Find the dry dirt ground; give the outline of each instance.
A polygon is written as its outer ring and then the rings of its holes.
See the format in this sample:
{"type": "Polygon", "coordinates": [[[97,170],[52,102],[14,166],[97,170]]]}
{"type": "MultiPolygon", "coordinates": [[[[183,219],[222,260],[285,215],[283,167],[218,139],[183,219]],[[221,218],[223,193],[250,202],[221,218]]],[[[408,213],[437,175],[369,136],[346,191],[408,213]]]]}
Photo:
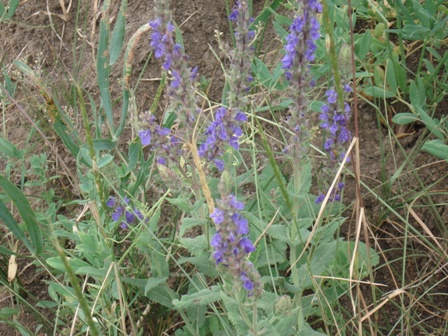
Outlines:
{"type": "MultiPolygon", "coordinates": [[[[0,23],[0,65],[10,72],[13,60],[19,59],[42,70],[42,78],[55,89],[68,86],[67,71],[82,82],[83,88],[91,93],[94,98],[98,98],[92,49],[98,38],[99,17],[95,14],[102,2],[93,0],[65,1],[66,14],[58,0],[37,1],[22,0],[11,23],[0,23]],[[73,47],[76,39],[77,49],[73,47]],[[78,30],[76,24],[78,12],[78,30]]],[[[372,196],[365,192],[364,203],[371,232],[369,240],[371,245],[384,252],[381,260],[389,264],[376,272],[374,281],[387,285],[385,292],[391,291],[404,285],[418,286],[410,291],[412,296],[403,299],[416,304],[408,306],[415,311],[412,315],[424,321],[428,334],[437,334],[446,323],[448,304],[445,296],[448,291],[447,271],[436,257],[416,240],[407,241],[418,255],[406,268],[405,282],[401,284],[402,278],[401,252],[404,241],[404,233],[401,224],[372,196]],[[420,286],[412,281],[425,280],[424,285],[420,286]],[[419,279],[424,274],[432,274],[429,278],[419,279]],[[417,302],[416,298],[423,293],[425,297],[417,302]],[[433,275],[430,269],[437,270],[433,275]]],[[[229,37],[225,1],[196,0],[186,1],[174,0],[174,18],[181,27],[186,51],[190,56],[191,65],[199,67],[201,74],[211,80],[209,96],[217,101],[221,95],[223,80],[219,62],[210,48],[220,53],[215,38],[215,31],[225,32],[224,39],[229,37]]],[[[366,105],[360,104],[360,154],[362,178],[369,187],[376,188],[378,193],[387,192],[401,205],[400,190],[394,189],[387,191],[382,187],[380,144],[381,138],[390,155],[385,159],[386,182],[403,160],[398,145],[390,142],[385,128],[377,123],[376,113],[366,105]]],[[[138,110],[146,110],[151,105],[157,87],[151,79],[160,77],[160,65],[151,60],[148,66],[143,70],[150,51],[149,36],[144,36],[135,52],[133,73],[139,75],[143,72],[142,79],[136,93],[138,110]]],[[[421,152],[415,161],[415,172],[426,185],[431,182],[439,181],[435,188],[445,192],[448,184],[446,162],[440,162],[421,152]]],[[[26,290],[32,294],[29,298],[31,305],[46,297],[45,274],[38,272],[24,260],[19,261],[19,278],[26,290]]],[[[31,128],[30,123],[11,105],[6,111],[5,119],[8,140],[21,147],[31,128]]],[[[152,16],[152,1],[129,1],[125,41],[141,26],[148,23],[152,16]]],[[[19,102],[27,102],[27,111],[33,118],[42,119],[43,101],[29,89],[26,94],[19,89],[17,95],[19,102]]],[[[391,301],[382,307],[377,316],[379,325],[385,328],[395,323],[399,312],[391,301]]],[[[446,237],[434,223],[433,214],[424,208],[416,211],[419,218],[423,220],[433,235],[439,238],[442,245],[446,246],[446,237]]],[[[40,323],[25,305],[19,305],[23,311],[18,320],[32,330],[40,323]]],[[[423,129],[416,126],[413,134],[400,140],[406,152],[411,151],[423,129]]],[[[448,223],[447,199],[436,195],[433,200],[441,217],[448,223]]],[[[16,305],[10,292],[0,288],[0,308],[16,305]]],[[[418,181],[410,172],[403,180],[403,186],[416,193],[419,189],[418,181]]],[[[112,71],[111,80],[118,92],[121,66],[112,71]]],[[[350,219],[343,233],[352,238],[355,223],[350,219]]],[[[356,197],[350,182],[345,196],[348,204],[356,197]]],[[[0,335],[8,336],[17,334],[0,323],[0,335]]],[[[111,19],[117,15],[120,1],[112,1],[111,19]]],[[[41,310],[50,319],[54,319],[55,311],[41,310]]],[[[441,106],[441,113],[447,113],[447,100],[441,106]]],[[[263,5],[264,1],[255,1],[255,10],[263,5]]],[[[416,218],[411,221],[422,232],[416,218]]],[[[342,300],[350,312],[350,302],[342,300]]],[[[59,154],[69,156],[61,147],[59,154]]],[[[420,198],[416,204],[425,204],[425,200],[420,198]]],[[[371,297],[366,295],[366,304],[370,304],[371,297]]],[[[44,148],[36,147],[35,152],[41,152],[44,148]]]]}

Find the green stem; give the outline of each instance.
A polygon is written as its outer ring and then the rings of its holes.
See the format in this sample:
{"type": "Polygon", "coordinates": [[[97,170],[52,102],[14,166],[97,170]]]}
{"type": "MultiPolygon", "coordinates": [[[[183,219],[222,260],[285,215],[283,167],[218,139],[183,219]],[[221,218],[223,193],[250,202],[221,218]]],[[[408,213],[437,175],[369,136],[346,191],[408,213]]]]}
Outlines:
{"type": "MultiPolygon", "coordinates": [[[[291,263],[292,269],[291,271],[294,285],[299,287],[299,276],[298,269],[296,266],[292,266],[295,264],[298,257],[297,252],[296,244],[295,243],[298,237],[298,229],[297,225],[291,225],[291,240],[294,244],[294,246],[291,246],[291,263]]],[[[295,158],[294,161],[294,170],[293,174],[294,184],[294,191],[295,195],[299,195],[301,183],[301,168],[300,164],[299,159],[295,158]]],[[[296,220],[295,216],[298,214],[298,209],[299,203],[297,200],[293,205],[293,209],[294,219],[296,220]]],[[[296,294],[294,300],[296,304],[299,302],[296,302],[299,298],[298,294],[296,294]]]]}
{"type": "Polygon", "coordinates": [[[88,147],[90,157],[92,161],[92,172],[94,176],[95,180],[95,184],[97,189],[97,193],[101,203],[103,209],[106,209],[106,202],[103,190],[102,183],[101,175],[98,169],[96,161],[96,156],[93,141],[91,134],[91,130],[88,118],[84,100],[81,89],[77,86],[78,97],[80,101],[80,108],[82,116],[85,131],[86,135],[86,139],[88,147]]]}

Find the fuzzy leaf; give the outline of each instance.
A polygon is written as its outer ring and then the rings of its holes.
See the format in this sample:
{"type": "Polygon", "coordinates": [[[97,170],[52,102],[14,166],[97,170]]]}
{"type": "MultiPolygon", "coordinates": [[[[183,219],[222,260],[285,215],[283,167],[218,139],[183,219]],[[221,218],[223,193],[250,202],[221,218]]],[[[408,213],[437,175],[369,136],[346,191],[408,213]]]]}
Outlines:
{"type": "Polygon", "coordinates": [[[326,334],[321,333],[314,330],[307,324],[297,333],[297,336],[326,336],[326,334]]]}
{"type": "Polygon", "coordinates": [[[393,63],[394,62],[387,58],[386,63],[386,81],[392,93],[396,95],[398,92],[398,86],[395,72],[395,68],[393,63]]]}
{"type": "Polygon", "coordinates": [[[151,290],[146,294],[144,295],[150,299],[170,309],[174,309],[174,305],[172,303],[173,300],[178,299],[179,295],[171,289],[169,287],[163,286],[157,286],[151,290]]]}
{"type": "Polygon", "coordinates": [[[90,266],[81,266],[83,267],[79,267],[75,272],[76,274],[83,275],[88,275],[94,277],[97,281],[105,279],[106,275],[108,270],[103,268],[104,269],[100,269],[90,266]]]}
{"type": "Polygon", "coordinates": [[[182,221],[182,223],[179,229],[179,236],[182,237],[183,237],[186,231],[196,226],[202,226],[207,224],[207,222],[205,219],[195,218],[191,218],[185,217],[182,221]]]}
{"type": "Polygon", "coordinates": [[[257,58],[255,58],[253,63],[252,70],[255,74],[258,79],[258,81],[266,87],[270,87],[271,85],[271,77],[272,77],[270,72],[266,65],[260,60],[257,58]]]}
{"type": "Polygon", "coordinates": [[[179,239],[181,244],[193,255],[197,256],[201,256],[204,252],[208,250],[208,246],[207,241],[205,235],[201,235],[194,238],[183,238],[179,239]]]}
{"type": "Polygon", "coordinates": [[[415,106],[415,108],[420,117],[422,121],[429,130],[429,131],[440,139],[443,140],[445,137],[441,130],[440,129],[440,124],[439,126],[440,121],[436,119],[433,119],[424,109],[419,107],[420,106],[415,106]]]}
{"type": "MultiPolygon", "coordinates": [[[[274,314],[274,305],[273,303],[277,300],[278,296],[278,295],[266,291],[262,293],[262,295],[257,302],[257,306],[261,309],[265,311],[268,316],[269,316],[274,314]]],[[[269,280],[272,281],[272,280],[269,276],[269,280]]],[[[284,278],[280,279],[284,281],[284,278]]]]}
{"type": "Polygon", "coordinates": [[[122,0],[121,6],[114,28],[112,32],[110,44],[110,58],[109,65],[113,65],[117,61],[121,51],[123,43],[125,30],[126,13],[127,7],[127,0],[122,0]]]}
{"type": "Polygon", "coordinates": [[[315,238],[314,238],[317,243],[318,240],[319,244],[325,243],[328,243],[334,240],[336,231],[340,228],[341,225],[345,222],[346,218],[336,218],[331,222],[318,228],[315,233],[315,238]]]}
{"type": "Polygon", "coordinates": [[[193,207],[189,199],[185,198],[166,198],[167,201],[176,206],[187,214],[191,212],[193,207]]]}
{"type": "Polygon", "coordinates": [[[26,150],[20,150],[13,144],[7,140],[2,137],[0,137],[0,152],[11,158],[21,159],[24,157],[25,151],[26,150]]]}
{"type": "Polygon", "coordinates": [[[16,315],[20,313],[20,310],[16,308],[5,307],[0,310],[0,319],[4,321],[5,321],[16,315]]]}
{"type": "MultiPolygon", "coordinates": [[[[65,266],[60,257],[51,257],[46,260],[47,264],[54,268],[55,269],[61,272],[66,272],[65,266]]],[[[71,258],[67,258],[67,261],[72,268],[76,274],[77,270],[81,268],[90,266],[89,264],[84,261],[81,260],[76,258],[75,259],[71,258]]]]}
{"type": "Polygon", "coordinates": [[[370,50],[372,37],[370,31],[368,30],[358,39],[356,45],[355,49],[356,55],[359,60],[364,60],[366,56],[370,50]]]}
{"type": "MultiPolygon", "coordinates": [[[[343,277],[348,277],[349,275],[348,266],[352,259],[355,246],[355,242],[339,242],[338,248],[336,252],[337,258],[337,262],[335,263],[334,272],[336,272],[336,276],[343,277]]],[[[379,263],[379,256],[377,252],[371,248],[368,250],[365,243],[359,242],[358,247],[357,254],[355,259],[357,267],[357,271],[360,272],[359,278],[361,278],[367,275],[369,267],[373,267],[379,263]]]]}
{"type": "Polygon", "coordinates": [[[165,277],[161,278],[149,278],[147,281],[146,286],[145,284],[144,294],[147,295],[149,291],[150,291],[161,284],[166,283],[168,277],[165,277]]]}
{"type": "Polygon", "coordinates": [[[200,305],[205,306],[210,304],[210,303],[219,301],[221,298],[220,287],[216,285],[209,288],[205,288],[193,294],[183,295],[180,300],[173,300],[173,305],[178,309],[186,309],[190,307],[200,305]]]}
{"type": "Polygon", "coordinates": [[[394,97],[394,93],[390,91],[380,87],[375,86],[373,87],[368,87],[364,89],[365,94],[366,94],[374,98],[390,98],[394,97]]]}
{"type": "Polygon", "coordinates": [[[403,34],[404,38],[411,40],[422,40],[428,38],[430,34],[430,29],[422,25],[418,24],[406,24],[402,29],[403,34]]]}
{"type": "Polygon", "coordinates": [[[336,248],[340,242],[334,241],[329,243],[319,245],[316,249],[309,263],[309,267],[305,264],[301,266],[298,271],[299,275],[299,283],[302,289],[309,288],[313,286],[313,282],[310,278],[314,275],[324,275],[327,268],[331,265],[334,260],[336,256],[336,248]]]}
{"type": "MultiPolygon", "coordinates": [[[[240,305],[234,299],[227,296],[221,291],[221,297],[223,301],[225,307],[227,311],[227,315],[230,320],[236,329],[239,336],[240,335],[249,335],[249,329],[247,325],[244,321],[241,316],[240,309],[240,305]]],[[[245,309],[242,306],[241,309],[245,309]]]]}
{"type": "Polygon", "coordinates": [[[406,112],[402,113],[399,113],[393,116],[392,120],[395,124],[402,125],[406,125],[415,122],[419,120],[418,116],[412,113],[406,112]]]}
{"type": "Polygon", "coordinates": [[[214,261],[210,261],[210,257],[208,253],[204,252],[201,255],[192,257],[182,257],[178,259],[179,264],[183,265],[181,264],[189,263],[197,267],[199,272],[200,272],[207,276],[213,277],[217,276],[216,266],[214,261]]]}
{"type": "Polygon", "coordinates": [[[427,152],[436,157],[448,161],[448,145],[444,144],[444,142],[443,141],[439,139],[435,139],[435,140],[428,141],[423,145],[422,150],[427,152]]]}

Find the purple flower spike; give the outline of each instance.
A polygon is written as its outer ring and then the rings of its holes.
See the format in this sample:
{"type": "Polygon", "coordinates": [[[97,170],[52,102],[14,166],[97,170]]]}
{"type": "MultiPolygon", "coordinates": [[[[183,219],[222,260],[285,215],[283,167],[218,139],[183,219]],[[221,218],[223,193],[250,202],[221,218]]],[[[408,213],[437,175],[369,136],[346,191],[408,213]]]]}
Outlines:
{"type": "Polygon", "coordinates": [[[229,53],[230,59],[230,65],[228,73],[226,75],[229,87],[228,96],[228,104],[231,109],[244,110],[247,106],[249,102],[247,97],[253,78],[251,68],[252,61],[254,57],[254,49],[252,43],[256,36],[256,32],[250,29],[254,20],[250,15],[249,6],[247,0],[236,1],[229,18],[234,30],[234,37],[235,45],[229,53]]]}
{"type": "Polygon", "coordinates": [[[151,135],[150,130],[139,131],[138,135],[141,140],[142,145],[145,146],[149,145],[151,141],[151,135]]]}
{"type": "MultiPolygon", "coordinates": [[[[242,287],[248,291],[250,296],[254,294],[258,296],[261,292],[261,284],[258,273],[250,262],[245,261],[246,255],[254,251],[255,248],[250,239],[246,236],[249,232],[249,222],[237,211],[244,210],[244,204],[237,200],[233,194],[225,195],[221,194],[223,198],[217,201],[217,205],[214,211],[210,216],[217,227],[217,231],[212,238],[210,243],[214,250],[213,257],[218,265],[223,267],[237,279],[239,278],[242,283],[242,287]]],[[[223,177],[221,183],[226,179],[223,177]]]]}
{"type": "MultiPolygon", "coordinates": [[[[340,113],[337,103],[337,92],[333,89],[329,89],[326,93],[328,103],[322,106],[321,110],[322,112],[319,117],[322,122],[320,125],[321,129],[328,131],[328,137],[324,144],[324,149],[332,155],[343,152],[346,143],[351,140],[351,134],[346,126],[346,122],[350,117],[350,106],[346,103],[344,103],[344,111],[340,113]]],[[[339,161],[339,158],[335,159],[339,161]]]]}
{"type": "Polygon", "coordinates": [[[217,224],[221,224],[224,220],[224,214],[225,214],[223,210],[216,208],[212,214],[210,216],[214,223],[217,224]]]}
{"type": "Polygon", "coordinates": [[[207,137],[204,143],[200,145],[198,151],[200,156],[205,158],[210,162],[214,162],[217,168],[221,171],[224,169],[224,162],[220,158],[228,145],[237,150],[239,149],[238,138],[243,132],[240,126],[247,118],[244,112],[234,109],[228,109],[221,107],[216,110],[215,115],[215,119],[207,129],[205,133],[207,137]]]}
{"type": "Polygon", "coordinates": [[[189,127],[193,127],[193,122],[198,109],[195,99],[195,87],[193,81],[197,73],[197,69],[191,69],[188,65],[188,57],[185,53],[182,46],[175,42],[175,27],[171,20],[171,12],[169,8],[169,2],[162,0],[155,0],[155,13],[157,18],[149,23],[152,29],[151,40],[150,44],[154,51],[155,57],[163,60],[163,69],[167,71],[171,74],[169,96],[172,102],[175,106],[176,113],[179,119],[189,127]]]}
{"type": "MultiPolygon", "coordinates": [[[[307,65],[304,63],[302,55],[305,55],[305,59],[308,61],[314,61],[314,53],[316,49],[315,41],[320,37],[319,28],[320,30],[320,25],[315,16],[318,11],[316,6],[311,5],[311,0],[307,6],[305,5],[299,15],[294,20],[290,27],[290,33],[286,38],[286,42],[285,49],[286,53],[282,61],[283,63],[283,69],[291,70],[299,76],[301,76],[300,71],[305,69],[307,65]]],[[[312,3],[318,3],[316,0],[312,3]]],[[[291,72],[288,72],[292,77],[291,72]]]]}
{"type": "Polygon", "coordinates": [[[171,129],[159,125],[156,121],[153,115],[152,115],[147,112],[141,115],[142,120],[141,125],[144,129],[138,133],[142,146],[148,146],[149,149],[156,154],[158,164],[166,165],[168,161],[172,161],[176,162],[180,156],[184,154],[181,145],[181,141],[174,141],[175,137],[170,133],[172,133],[171,129]]]}
{"type": "MultiPolygon", "coordinates": [[[[342,162],[345,155],[347,145],[350,140],[351,142],[351,133],[347,126],[347,122],[350,118],[350,106],[344,101],[343,112],[338,103],[338,93],[333,89],[326,90],[327,102],[321,109],[322,112],[319,117],[321,121],[320,127],[326,133],[326,139],[323,145],[324,149],[329,155],[321,174],[328,175],[320,180],[332,180],[332,177],[338,168],[338,163],[342,162]]],[[[332,193],[329,198],[330,202],[339,201],[341,200],[340,194],[344,185],[343,183],[339,183],[338,187],[332,193]]],[[[323,201],[325,192],[320,194],[315,203],[320,203],[323,201]]],[[[347,93],[351,92],[351,87],[347,84],[343,86],[343,91],[347,93]]]]}
{"type": "Polygon", "coordinates": [[[233,9],[231,14],[230,14],[228,19],[230,20],[228,21],[236,21],[238,17],[238,15],[239,13],[237,8],[233,9]]]}
{"type": "Polygon", "coordinates": [[[310,64],[315,58],[315,53],[317,48],[316,42],[320,37],[320,25],[316,14],[322,10],[320,3],[316,0],[309,0],[297,2],[299,6],[296,12],[296,15],[289,29],[289,33],[285,39],[285,43],[284,48],[285,54],[282,60],[282,67],[285,77],[289,82],[288,94],[292,101],[289,110],[290,117],[287,123],[292,133],[288,141],[287,147],[282,150],[287,156],[293,158],[304,158],[309,151],[310,145],[309,123],[310,103],[307,95],[311,87],[316,84],[310,79],[310,64]]]}

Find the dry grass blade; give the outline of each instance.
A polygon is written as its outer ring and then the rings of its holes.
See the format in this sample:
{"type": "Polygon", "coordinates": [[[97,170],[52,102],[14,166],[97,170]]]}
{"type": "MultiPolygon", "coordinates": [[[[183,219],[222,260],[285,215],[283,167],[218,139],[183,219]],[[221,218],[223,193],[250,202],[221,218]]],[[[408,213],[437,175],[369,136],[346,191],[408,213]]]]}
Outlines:
{"type": "Polygon", "coordinates": [[[354,137],[343,159],[332,183],[328,190],[327,194],[323,201],[319,212],[312,230],[304,247],[301,253],[297,259],[289,268],[287,272],[290,272],[291,270],[299,261],[306,252],[313,238],[316,231],[320,225],[325,209],[325,208],[334,189],[345,165],[346,164],[351,152],[358,141],[357,137],[354,137]]]}
{"type": "Polygon", "coordinates": [[[70,0],[69,4],[67,8],[65,6],[64,0],[59,0],[60,5],[63,12],[63,16],[64,16],[66,22],[68,19],[68,15],[70,11],[72,4],[72,0],[70,0]]]}
{"type": "Polygon", "coordinates": [[[381,303],[374,308],[361,318],[361,322],[363,322],[367,319],[368,319],[374,314],[382,307],[388,302],[395,297],[404,293],[406,293],[406,291],[402,289],[399,289],[395,290],[391,293],[387,295],[386,296],[381,303]]]}
{"type": "Polygon", "coordinates": [[[446,259],[448,259],[448,255],[445,248],[442,247],[437,238],[436,238],[428,227],[422,220],[418,215],[412,208],[411,204],[408,208],[408,210],[413,217],[420,225],[425,232],[434,242],[439,248],[440,250],[444,255],[446,259]]]}

